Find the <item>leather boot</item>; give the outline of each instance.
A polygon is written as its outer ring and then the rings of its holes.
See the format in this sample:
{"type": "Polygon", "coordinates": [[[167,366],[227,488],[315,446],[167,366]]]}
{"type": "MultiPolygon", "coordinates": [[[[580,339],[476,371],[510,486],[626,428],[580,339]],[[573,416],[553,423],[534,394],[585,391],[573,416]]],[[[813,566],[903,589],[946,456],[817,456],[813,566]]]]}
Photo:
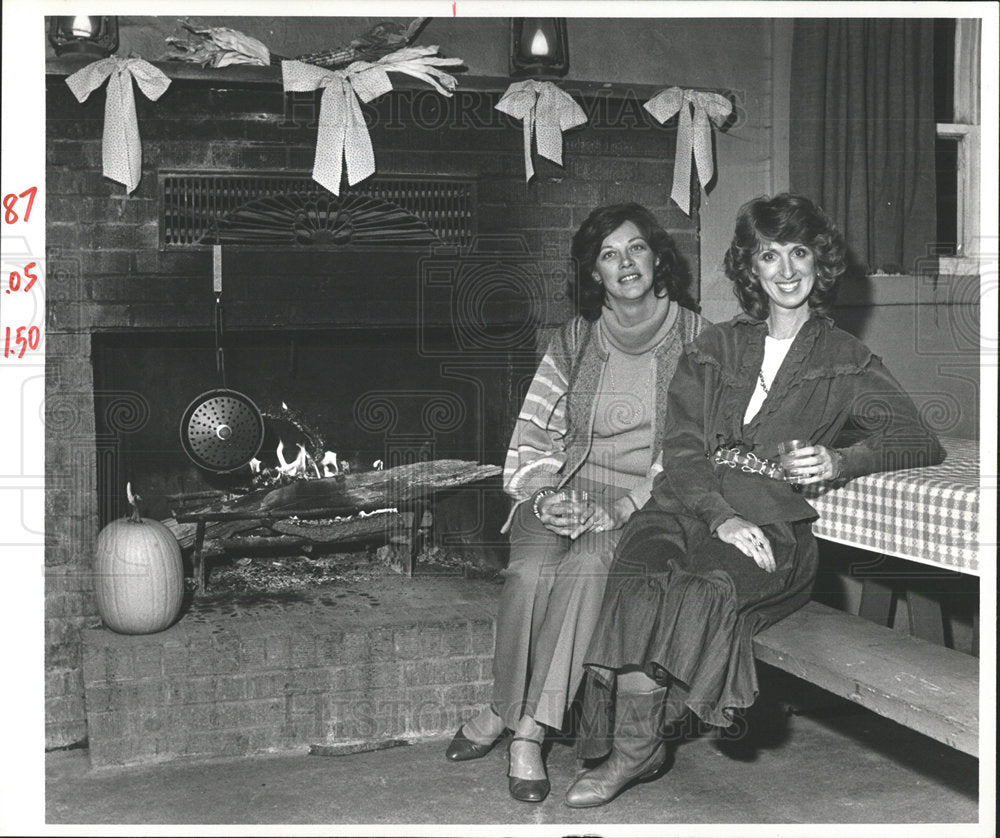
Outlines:
{"type": "Polygon", "coordinates": [[[661,688],[645,693],[618,693],[616,707],[612,753],[602,764],[580,776],[567,791],[566,804],[573,808],[595,807],[608,803],[631,782],[653,776],[664,763],[667,752],[665,739],[663,735],[664,703],[668,688],[661,688]]]}

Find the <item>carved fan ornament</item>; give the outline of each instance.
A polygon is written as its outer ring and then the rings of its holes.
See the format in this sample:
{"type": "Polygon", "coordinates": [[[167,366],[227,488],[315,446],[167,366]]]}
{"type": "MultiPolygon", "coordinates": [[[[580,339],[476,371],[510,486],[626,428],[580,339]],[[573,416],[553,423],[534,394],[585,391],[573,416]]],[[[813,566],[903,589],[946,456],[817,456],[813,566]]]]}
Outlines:
{"type": "Polygon", "coordinates": [[[316,192],[301,191],[263,197],[248,202],[222,216],[217,223],[217,235],[208,234],[204,237],[220,244],[338,246],[384,244],[424,246],[441,241],[426,223],[398,205],[387,201],[360,195],[337,196],[316,192]]]}

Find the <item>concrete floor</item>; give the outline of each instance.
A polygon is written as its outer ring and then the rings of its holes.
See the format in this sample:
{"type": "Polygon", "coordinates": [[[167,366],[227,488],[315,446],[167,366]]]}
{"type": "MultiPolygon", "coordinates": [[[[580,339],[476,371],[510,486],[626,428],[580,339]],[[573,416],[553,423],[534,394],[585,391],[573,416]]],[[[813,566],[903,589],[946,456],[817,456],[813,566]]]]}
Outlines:
{"type": "Polygon", "coordinates": [[[671,771],[654,781],[633,788],[606,807],[577,811],[564,806],[563,796],[577,769],[571,745],[554,741],[546,759],[554,791],[544,803],[535,805],[514,802],[507,793],[505,751],[501,745],[482,760],[452,765],[443,758],[446,739],[346,756],[317,756],[299,753],[206,762],[178,762],[134,768],[90,770],[85,750],[54,752],[47,755],[46,821],[51,824],[572,824],[976,823],[979,761],[847,703],[799,687],[792,715],[783,701],[760,700],[751,721],[753,747],[727,754],[715,735],[696,735],[678,746],[671,771]],[[766,740],[753,731],[767,730],[766,740]]]}

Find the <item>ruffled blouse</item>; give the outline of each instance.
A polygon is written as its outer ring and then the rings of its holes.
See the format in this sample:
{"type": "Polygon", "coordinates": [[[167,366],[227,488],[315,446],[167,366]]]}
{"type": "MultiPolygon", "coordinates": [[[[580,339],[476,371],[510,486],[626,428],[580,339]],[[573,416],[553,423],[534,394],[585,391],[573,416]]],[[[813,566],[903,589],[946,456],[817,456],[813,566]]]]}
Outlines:
{"type": "Polygon", "coordinates": [[[655,479],[651,497],[662,508],[699,516],[713,530],[726,519],[738,515],[759,524],[813,519],[818,516],[810,504],[787,483],[712,464],[709,457],[718,446],[739,447],[762,458],[776,459],[778,442],[788,439],[803,439],[838,450],[842,456],[840,480],[875,472],[937,464],[945,455],[935,435],[922,425],[913,402],[880,360],[860,341],[836,327],[829,318],[815,315],[800,328],[757,414],[745,425],[743,419],[761,367],[768,324],[742,314],[728,323],[707,327],[697,340],[686,346],[667,395],[664,471],[655,479]],[[837,448],[837,438],[846,427],[860,432],[860,441],[837,448]]]}

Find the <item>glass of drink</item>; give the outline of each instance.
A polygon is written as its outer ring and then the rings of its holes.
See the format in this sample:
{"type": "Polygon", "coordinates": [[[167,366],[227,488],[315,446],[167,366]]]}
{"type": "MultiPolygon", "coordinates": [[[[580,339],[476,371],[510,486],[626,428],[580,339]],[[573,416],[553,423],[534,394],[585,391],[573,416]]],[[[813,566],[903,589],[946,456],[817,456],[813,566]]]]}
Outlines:
{"type": "Polygon", "coordinates": [[[594,502],[586,491],[576,488],[569,488],[562,491],[566,501],[572,508],[572,515],[576,523],[579,524],[586,520],[590,515],[594,506],[594,502]]]}
{"type": "Polygon", "coordinates": [[[798,476],[797,471],[797,462],[799,458],[797,451],[804,448],[810,447],[812,444],[809,440],[793,439],[780,442],[778,445],[778,450],[780,457],[780,464],[786,475],[786,480],[795,484],[798,476]]]}

